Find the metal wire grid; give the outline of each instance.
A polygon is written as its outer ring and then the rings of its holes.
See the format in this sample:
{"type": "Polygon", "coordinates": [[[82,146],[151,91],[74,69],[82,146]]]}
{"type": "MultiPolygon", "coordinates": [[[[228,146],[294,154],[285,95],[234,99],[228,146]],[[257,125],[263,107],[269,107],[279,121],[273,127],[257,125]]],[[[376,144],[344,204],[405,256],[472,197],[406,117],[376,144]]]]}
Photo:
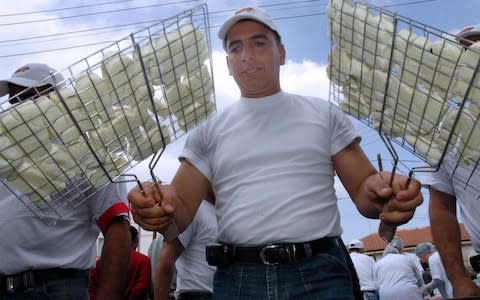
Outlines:
{"type": "Polygon", "coordinates": [[[212,71],[210,29],[206,5],[201,5],[134,33],[73,64],[60,72],[67,79],[43,95],[38,91],[34,97],[10,106],[9,101],[22,95],[17,95],[0,104],[0,177],[4,185],[38,216],[47,222],[52,220],[51,216],[63,216],[107,184],[111,182],[138,181],[135,175],[125,173],[140,162],[151,157],[150,168],[151,174],[166,145],[183,135],[216,110],[212,71]]]}
{"type": "Polygon", "coordinates": [[[329,58],[328,75],[331,81],[330,90],[330,100],[346,112],[379,132],[395,162],[400,161],[392,141],[428,164],[421,166],[408,166],[416,171],[436,171],[442,163],[447,164],[449,168],[465,186],[480,191],[478,169],[480,152],[480,127],[478,123],[480,111],[480,77],[478,73],[480,57],[480,47],[473,45],[467,49],[458,42],[453,35],[366,3],[343,0],[330,0],[328,7],[329,35],[331,42],[331,52],[329,58]]]}

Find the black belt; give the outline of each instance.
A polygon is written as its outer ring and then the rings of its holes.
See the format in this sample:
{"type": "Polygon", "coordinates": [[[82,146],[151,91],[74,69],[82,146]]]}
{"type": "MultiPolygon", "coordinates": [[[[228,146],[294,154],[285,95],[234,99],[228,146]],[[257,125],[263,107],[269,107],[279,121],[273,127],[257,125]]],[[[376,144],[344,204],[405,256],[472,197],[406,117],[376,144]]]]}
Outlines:
{"type": "Polygon", "coordinates": [[[10,275],[4,275],[0,276],[0,295],[2,294],[13,293],[35,287],[41,284],[46,282],[63,278],[67,278],[80,276],[84,276],[88,277],[88,273],[86,270],[72,269],[53,268],[51,269],[35,270],[31,270],[16,274],[10,275]]]}
{"type": "Polygon", "coordinates": [[[326,237],[320,239],[302,243],[285,243],[271,244],[261,247],[234,247],[233,252],[233,260],[240,262],[247,262],[271,265],[289,263],[320,254],[338,246],[338,237],[326,237]]]}
{"type": "Polygon", "coordinates": [[[181,292],[177,300],[208,300],[212,299],[212,293],[208,292],[198,291],[187,291],[185,292],[181,292]]]}

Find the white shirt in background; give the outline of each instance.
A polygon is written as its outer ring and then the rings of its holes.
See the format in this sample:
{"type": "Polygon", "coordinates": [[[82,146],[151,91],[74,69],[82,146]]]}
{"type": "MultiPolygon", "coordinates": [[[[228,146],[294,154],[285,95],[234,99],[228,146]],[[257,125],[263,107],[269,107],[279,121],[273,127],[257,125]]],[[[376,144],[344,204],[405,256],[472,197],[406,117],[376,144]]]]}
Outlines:
{"type": "Polygon", "coordinates": [[[356,270],[359,280],[361,291],[372,291],[377,289],[376,286],[374,277],[373,272],[373,267],[375,263],[374,259],[368,255],[356,252],[351,252],[350,255],[356,270]]]}

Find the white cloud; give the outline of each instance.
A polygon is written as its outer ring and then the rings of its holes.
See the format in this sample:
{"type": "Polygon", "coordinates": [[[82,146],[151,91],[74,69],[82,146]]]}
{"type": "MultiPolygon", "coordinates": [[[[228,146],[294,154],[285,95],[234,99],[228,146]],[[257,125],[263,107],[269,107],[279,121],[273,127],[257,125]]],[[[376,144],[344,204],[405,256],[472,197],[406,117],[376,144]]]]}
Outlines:
{"type": "Polygon", "coordinates": [[[288,92],[328,99],[329,83],[326,71],[326,65],[321,65],[315,62],[308,60],[304,60],[301,62],[297,62],[288,60],[281,70],[281,81],[283,89],[288,92]]]}

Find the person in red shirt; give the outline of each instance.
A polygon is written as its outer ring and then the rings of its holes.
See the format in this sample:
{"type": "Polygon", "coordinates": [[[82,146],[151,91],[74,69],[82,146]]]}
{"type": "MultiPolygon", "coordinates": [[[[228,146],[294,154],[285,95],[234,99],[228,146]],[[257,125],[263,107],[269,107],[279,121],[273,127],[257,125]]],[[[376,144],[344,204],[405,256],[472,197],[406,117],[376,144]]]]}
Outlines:
{"type": "MultiPolygon", "coordinates": [[[[128,300],[144,300],[148,299],[151,279],[151,266],[149,257],[137,251],[136,250],[139,241],[138,236],[138,230],[134,227],[130,225],[130,230],[132,242],[132,248],[130,256],[130,262],[128,272],[128,280],[124,290],[123,299],[128,300]]],[[[97,270],[101,262],[100,258],[96,263],[96,267],[90,271],[89,282],[89,286],[88,288],[90,300],[95,300],[95,292],[97,288],[97,270]]]]}

